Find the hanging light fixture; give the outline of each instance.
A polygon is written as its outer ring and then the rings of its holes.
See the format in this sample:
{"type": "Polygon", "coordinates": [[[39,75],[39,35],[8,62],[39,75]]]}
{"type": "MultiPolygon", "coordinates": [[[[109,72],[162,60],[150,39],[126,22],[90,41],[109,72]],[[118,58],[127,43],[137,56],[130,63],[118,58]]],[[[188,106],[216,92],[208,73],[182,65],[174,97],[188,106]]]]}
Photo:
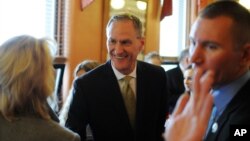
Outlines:
{"type": "Polygon", "coordinates": [[[112,8],[115,9],[122,9],[125,5],[125,0],[111,0],[111,4],[110,2],[112,8]]]}
{"type": "Polygon", "coordinates": [[[144,10],[142,11],[146,10],[147,6],[147,3],[143,1],[137,1],[136,3],[137,7],[139,10],[144,10]]]}

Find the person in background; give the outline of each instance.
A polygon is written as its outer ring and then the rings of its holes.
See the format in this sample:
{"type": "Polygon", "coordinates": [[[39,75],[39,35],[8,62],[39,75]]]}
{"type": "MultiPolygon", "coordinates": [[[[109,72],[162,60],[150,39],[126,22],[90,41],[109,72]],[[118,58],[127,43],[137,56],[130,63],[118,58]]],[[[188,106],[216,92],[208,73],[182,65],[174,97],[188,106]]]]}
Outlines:
{"type": "MultiPolygon", "coordinates": [[[[241,136],[233,136],[230,130],[236,131],[237,127],[243,128],[247,128],[247,125],[250,125],[250,97],[249,93],[250,89],[250,73],[249,69],[250,59],[250,11],[235,1],[218,1],[209,5],[201,12],[191,28],[190,37],[191,42],[190,51],[190,61],[192,62],[195,73],[200,71],[199,75],[204,76],[209,72],[213,72],[214,75],[209,77],[212,81],[210,88],[207,82],[201,84],[205,86],[198,87],[195,83],[199,83],[196,81],[202,81],[205,79],[196,79],[198,74],[195,74],[193,94],[195,98],[189,97],[191,98],[188,102],[184,110],[178,106],[170,120],[166,126],[166,132],[165,136],[168,141],[174,140],[174,141],[183,140],[199,141],[203,139],[205,141],[217,141],[240,140],[245,138],[241,136]],[[214,99],[211,105],[213,105],[213,110],[206,106],[206,102],[202,101],[195,102],[198,100],[203,100],[196,97],[206,98],[210,96],[214,99]],[[209,120],[210,115],[203,113],[209,109],[213,111],[209,120]],[[192,108],[190,103],[196,103],[198,104],[192,108]],[[206,93],[210,91],[212,92],[208,96],[206,93]],[[201,95],[204,91],[206,95],[201,95]],[[198,120],[203,122],[194,122],[198,120]],[[181,127],[177,125],[179,125],[184,125],[181,127]]],[[[179,105],[185,105],[185,101],[181,101],[179,105]]]]}
{"type": "Polygon", "coordinates": [[[100,64],[100,63],[94,60],[85,60],[83,61],[77,65],[77,66],[74,71],[74,77],[77,78],[89,71],[99,66],[100,64]]]}
{"type": "MultiPolygon", "coordinates": [[[[76,79],[81,76],[88,72],[89,71],[99,66],[100,64],[100,63],[94,60],[85,60],[83,61],[77,65],[74,71],[74,78],[76,79]]],[[[60,112],[59,117],[60,123],[61,125],[65,125],[65,124],[68,114],[69,107],[73,97],[72,90],[71,88],[70,93],[67,97],[60,112]]]]}
{"type": "Polygon", "coordinates": [[[144,39],[142,36],[142,23],[138,18],[130,14],[121,14],[112,16],[108,23],[106,28],[107,42],[107,48],[110,60],[109,60],[104,64],[75,80],[73,94],[73,100],[70,106],[66,126],[81,135],[82,141],[84,141],[86,137],[86,125],[89,124],[93,134],[94,141],[163,141],[162,134],[164,131],[164,124],[166,117],[166,105],[167,99],[166,78],[164,68],[137,60],[138,54],[142,51],[144,43],[144,39]],[[158,85],[154,85],[156,81],[158,85]],[[128,90],[126,93],[124,89],[128,90]],[[127,99],[129,96],[130,100],[127,99]]]}
{"type": "Polygon", "coordinates": [[[47,103],[47,97],[53,95],[55,79],[53,64],[53,56],[55,53],[55,42],[47,39],[39,39],[26,35],[21,35],[12,38],[3,43],[0,47],[0,113],[0,141],[48,141],[55,140],[66,141],[80,141],[80,137],[75,133],[67,129],[62,127],[51,119],[47,103]]]}
{"type": "Polygon", "coordinates": [[[192,82],[194,70],[192,69],[192,65],[189,65],[184,71],[184,81],[185,91],[189,94],[191,94],[192,88],[192,82]]]}
{"type": "Polygon", "coordinates": [[[153,64],[159,66],[161,66],[162,61],[160,56],[157,52],[153,51],[155,52],[149,52],[149,53],[145,55],[144,61],[148,63],[153,64]]]}
{"type": "MultiPolygon", "coordinates": [[[[74,75],[75,79],[76,79],[81,76],[95,68],[99,66],[100,64],[100,63],[94,60],[85,60],[83,61],[77,65],[74,71],[74,75]]],[[[71,89],[69,94],[64,103],[59,115],[60,124],[63,126],[64,126],[67,118],[70,105],[71,101],[72,103],[73,94],[72,89],[71,89]]],[[[93,140],[91,129],[87,125],[87,141],[89,141],[93,140]]]]}
{"type": "Polygon", "coordinates": [[[175,106],[177,101],[181,94],[182,95],[185,91],[185,89],[183,81],[184,79],[183,74],[185,69],[190,65],[189,60],[189,48],[185,48],[187,49],[182,50],[178,58],[178,62],[179,62],[177,67],[166,71],[167,83],[167,87],[169,91],[170,95],[168,100],[169,114],[171,114],[175,106]]]}

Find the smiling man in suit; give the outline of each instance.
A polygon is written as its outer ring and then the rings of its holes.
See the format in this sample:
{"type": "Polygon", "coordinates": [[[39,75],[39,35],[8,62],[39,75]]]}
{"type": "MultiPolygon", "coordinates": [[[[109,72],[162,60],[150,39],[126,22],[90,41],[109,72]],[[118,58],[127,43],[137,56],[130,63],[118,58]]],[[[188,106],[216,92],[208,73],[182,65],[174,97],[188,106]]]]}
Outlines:
{"type": "Polygon", "coordinates": [[[83,76],[77,79],[74,83],[74,96],[70,108],[67,121],[66,122],[66,126],[79,134],[83,140],[85,140],[86,134],[85,130],[88,123],[92,129],[94,140],[97,141],[162,141],[162,134],[164,130],[164,124],[166,117],[166,104],[167,100],[166,83],[166,78],[164,69],[158,66],[153,65],[137,60],[137,56],[143,48],[144,43],[144,39],[142,36],[142,24],[138,18],[129,14],[122,14],[120,15],[116,15],[111,18],[106,28],[107,42],[107,48],[110,59],[104,64],[83,76]],[[132,102],[134,105],[128,108],[126,99],[122,92],[123,86],[122,81],[126,75],[132,78],[129,82],[129,85],[132,90],[134,102],[132,102]]]}

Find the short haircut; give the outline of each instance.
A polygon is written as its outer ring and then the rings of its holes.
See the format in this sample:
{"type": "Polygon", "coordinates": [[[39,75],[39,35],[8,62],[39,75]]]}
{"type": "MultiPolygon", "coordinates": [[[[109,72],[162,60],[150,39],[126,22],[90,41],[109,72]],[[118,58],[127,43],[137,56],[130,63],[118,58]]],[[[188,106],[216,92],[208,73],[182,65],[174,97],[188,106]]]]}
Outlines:
{"type": "Polygon", "coordinates": [[[77,66],[74,71],[74,76],[76,77],[78,72],[82,70],[85,70],[83,71],[87,72],[95,68],[100,65],[100,63],[96,61],[92,60],[85,60],[83,61],[79,64],[77,66]]]}
{"type": "Polygon", "coordinates": [[[106,33],[108,33],[108,30],[111,24],[116,21],[132,21],[133,24],[136,31],[137,31],[138,37],[142,37],[142,24],[139,18],[131,14],[125,13],[121,14],[120,14],[112,16],[109,21],[106,28],[106,33]]]}
{"type": "Polygon", "coordinates": [[[178,58],[178,62],[181,62],[185,59],[183,58],[189,57],[189,48],[184,48],[186,49],[182,50],[178,58]]]}
{"type": "Polygon", "coordinates": [[[149,53],[145,55],[144,61],[147,62],[151,60],[153,58],[157,58],[161,60],[161,58],[158,52],[154,51],[153,52],[149,52],[149,53]]]}
{"type": "Polygon", "coordinates": [[[199,16],[199,17],[203,18],[212,19],[221,16],[225,16],[230,18],[233,20],[232,33],[232,39],[234,39],[235,46],[241,46],[247,43],[249,43],[250,39],[250,14],[249,10],[244,7],[237,2],[233,1],[223,0],[225,1],[218,1],[211,4],[204,8],[201,12],[199,16]]]}

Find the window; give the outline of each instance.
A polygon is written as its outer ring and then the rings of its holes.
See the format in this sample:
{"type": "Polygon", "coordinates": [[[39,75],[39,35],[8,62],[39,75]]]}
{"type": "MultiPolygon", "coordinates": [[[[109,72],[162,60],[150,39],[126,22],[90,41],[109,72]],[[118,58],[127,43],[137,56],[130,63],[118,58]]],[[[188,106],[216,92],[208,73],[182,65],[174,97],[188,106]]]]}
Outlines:
{"type": "MultiPolygon", "coordinates": [[[[10,38],[17,35],[26,34],[39,38],[44,37],[48,37],[56,40],[58,44],[59,50],[57,55],[63,56],[64,35],[64,23],[65,9],[64,11],[65,1],[63,0],[0,0],[0,45],[5,41],[10,38]]],[[[60,90],[62,84],[62,80],[65,64],[59,64],[55,63],[54,65],[57,71],[55,90],[54,99],[48,99],[48,101],[53,110],[58,111],[60,107],[61,95],[60,90]]],[[[65,58],[58,58],[58,57],[54,60],[63,59],[65,58]]]]}
{"type": "Polygon", "coordinates": [[[22,34],[26,34],[34,36],[38,38],[43,37],[47,37],[54,38],[55,33],[55,11],[56,7],[55,5],[56,1],[54,0],[0,0],[0,33],[0,44],[1,44],[6,40],[11,37],[22,34]]]}
{"type": "Polygon", "coordinates": [[[168,16],[163,19],[160,24],[160,55],[166,57],[176,57],[178,56],[180,51],[185,48],[187,40],[186,33],[186,23],[187,0],[172,0],[173,11],[171,16],[168,16]]]}

